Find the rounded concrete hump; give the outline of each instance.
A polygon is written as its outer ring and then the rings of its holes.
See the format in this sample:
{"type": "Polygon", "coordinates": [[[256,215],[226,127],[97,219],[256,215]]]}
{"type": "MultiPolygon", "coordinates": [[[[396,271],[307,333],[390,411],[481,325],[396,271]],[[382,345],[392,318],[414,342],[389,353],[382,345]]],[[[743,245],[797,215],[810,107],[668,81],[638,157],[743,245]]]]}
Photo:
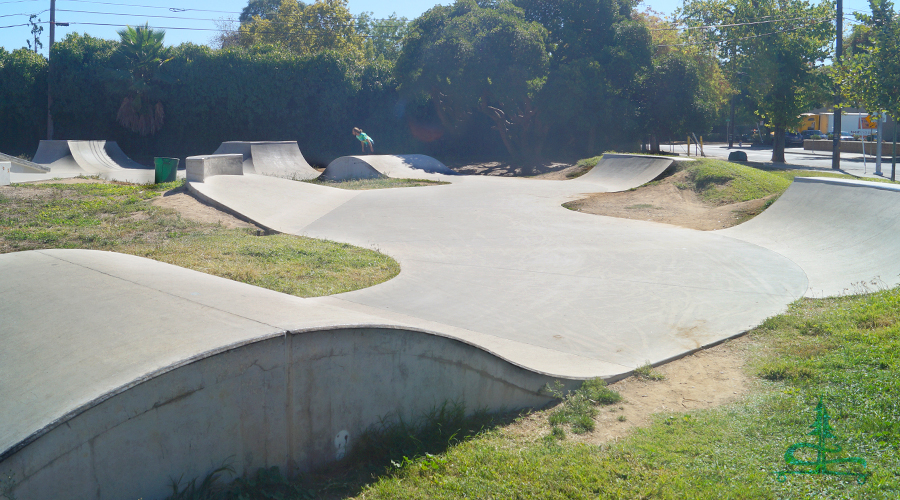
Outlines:
{"type": "Polygon", "coordinates": [[[385,178],[387,176],[372,166],[366,157],[352,156],[345,156],[335,159],[330,163],[320,177],[320,179],[332,181],[342,181],[354,179],[364,179],[385,178]]]}
{"type": "Polygon", "coordinates": [[[600,161],[588,172],[575,181],[588,182],[601,186],[610,192],[623,191],[638,187],[659,177],[674,161],[672,157],[629,154],[612,154],[608,153],[603,155],[600,161]]]}
{"type": "Polygon", "coordinates": [[[252,153],[251,149],[252,141],[226,141],[221,143],[219,147],[215,151],[212,155],[235,154],[241,154],[243,157],[243,165],[244,173],[256,173],[255,166],[252,157],[252,153]]]}
{"type": "Polygon", "coordinates": [[[441,175],[458,175],[454,171],[439,161],[429,156],[415,154],[413,155],[373,155],[341,157],[331,162],[323,174],[321,178],[335,181],[351,179],[378,178],[382,177],[422,179],[437,178],[441,175]]]}
{"type": "Polygon", "coordinates": [[[426,155],[418,154],[413,154],[411,155],[397,155],[396,157],[400,159],[403,164],[407,165],[411,168],[426,171],[424,172],[448,175],[458,175],[457,173],[435,158],[426,155]]]}
{"type": "Polygon", "coordinates": [[[759,215],[745,223],[718,232],[777,252],[799,265],[810,279],[807,295],[818,296],[857,292],[856,288],[894,286],[900,282],[900,261],[897,257],[900,244],[900,186],[889,184],[841,179],[796,177],[791,185],[777,201],[759,215]]]}
{"type": "Polygon", "coordinates": [[[256,173],[260,174],[299,180],[315,179],[319,176],[319,172],[312,168],[304,158],[296,141],[251,142],[250,149],[253,165],[256,173]]]}

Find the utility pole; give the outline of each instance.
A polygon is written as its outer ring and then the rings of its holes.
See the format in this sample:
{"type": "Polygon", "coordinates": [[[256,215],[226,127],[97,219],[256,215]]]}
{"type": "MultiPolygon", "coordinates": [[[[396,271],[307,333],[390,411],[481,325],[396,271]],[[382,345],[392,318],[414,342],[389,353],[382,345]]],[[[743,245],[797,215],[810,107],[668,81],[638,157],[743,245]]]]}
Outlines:
{"type": "Polygon", "coordinates": [[[47,122],[47,140],[53,140],[53,123],[51,111],[52,101],[52,50],[55,38],[55,28],[56,24],[55,13],[55,6],[56,0],[50,0],[50,20],[49,33],[48,56],[48,99],[47,122]]]}
{"type": "MultiPolygon", "coordinates": [[[[840,170],[840,154],[841,114],[841,85],[839,79],[835,90],[834,103],[833,126],[833,142],[832,169],[836,170],[840,170]]],[[[843,0],[836,0],[836,34],[835,57],[833,63],[839,72],[841,63],[842,51],[843,0]]]]}

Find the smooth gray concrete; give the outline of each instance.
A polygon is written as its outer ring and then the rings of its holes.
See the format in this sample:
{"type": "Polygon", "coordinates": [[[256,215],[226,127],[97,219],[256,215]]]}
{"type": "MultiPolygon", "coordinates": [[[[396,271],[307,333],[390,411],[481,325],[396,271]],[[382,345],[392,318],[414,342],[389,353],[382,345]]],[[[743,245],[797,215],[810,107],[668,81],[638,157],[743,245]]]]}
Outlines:
{"type": "Polygon", "coordinates": [[[305,180],[317,178],[320,173],[309,165],[303,156],[296,141],[227,141],[220,144],[214,154],[242,154],[244,173],[254,173],[297,180],[305,180]]]}
{"type": "Polygon", "coordinates": [[[892,287],[900,283],[900,185],[827,178],[796,178],[794,182],[775,204],[756,217],[741,225],[720,231],[718,233],[750,242],[775,251],[797,263],[809,277],[807,296],[821,297],[863,291],[862,282],[874,289],[881,285],[892,287]]]}
{"type": "Polygon", "coordinates": [[[204,183],[209,177],[221,175],[244,175],[241,154],[214,154],[216,155],[194,156],[186,158],[186,181],[204,183]]]}
{"type": "Polygon", "coordinates": [[[143,166],[128,158],[115,141],[91,141],[41,140],[32,162],[49,168],[49,172],[41,173],[24,172],[14,176],[14,182],[26,182],[80,176],[96,176],[107,180],[145,184],[154,182],[154,169],[143,166]]]}
{"type": "Polygon", "coordinates": [[[12,166],[11,162],[0,161],[0,186],[10,185],[10,175],[12,166]]]}
{"type": "Polygon", "coordinates": [[[673,158],[647,155],[604,154],[599,162],[589,171],[577,179],[581,182],[587,182],[596,183],[608,192],[624,191],[644,184],[653,180],[663,173],[673,162],[673,158]]]}
{"type": "Polygon", "coordinates": [[[87,250],[43,250],[0,255],[0,338],[5,346],[0,356],[0,471],[14,474],[16,498],[161,498],[168,493],[170,477],[196,478],[231,457],[238,473],[275,465],[285,470],[307,470],[341,457],[364,429],[386,417],[414,418],[444,401],[464,401],[468,408],[509,409],[543,404],[550,399],[540,391],[553,378],[513,365],[470,343],[399,322],[385,324],[382,318],[295,297],[132,256],[87,250]],[[34,303],[53,304],[49,307],[33,307],[34,303]]]}
{"type": "Polygon", "coordinates": [[[11,167],[10,172],[21,173],[49,173],[50,169],[48,166],[42,165],[6,154],[0,153],[0,161],[11,162],[11,167]]]}
{"type": "MultiPolygon", "coordinates": [[[[378,249],[399,260],[402,270],[398,277],[371,288],[316,300],[385,317],[387,321],[404,318],[476,333],[474,339],[498,337],[581,358],[585,362],[557,368],[548,373],[573,376],[572,368],[594,376],[615,377],[649,361],[658,362],[745,331],[803,295],[809,285],[803,270],[779,254],[731,238],[666,225],[581,214],[561,207],[562,203],[599,189],[595,183],[580,181],[550,181],[469,176],[450,177],[452,185],[356,192],[351,198],[339,189],[249,175],[239,177],[216,177],[189,187],[277,231],[334,240],[378,249]]],[[[530,368],[543,361],[495,349],[496,354],[530,368]]]]}
{"type": "Polygon", "coordinates": [[[362,179],[381,178],[385,177],[442,180],[442,176],[458,175],[454,171],[439,161],[429,156],[423,155],[364,155],[362,156],[346,156],[335,159],[327,166],[321,177],[323,180],[340,181],[354,179],[362,179]]]}

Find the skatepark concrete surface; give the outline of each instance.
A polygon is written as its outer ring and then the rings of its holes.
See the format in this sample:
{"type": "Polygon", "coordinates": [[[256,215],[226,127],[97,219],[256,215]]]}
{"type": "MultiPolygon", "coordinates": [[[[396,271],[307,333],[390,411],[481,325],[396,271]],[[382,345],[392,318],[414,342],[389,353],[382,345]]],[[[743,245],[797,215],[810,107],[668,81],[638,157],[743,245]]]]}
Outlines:
{"type": "Polygon", "coordinates": [[[9,162],[11,163],[11,172],[20,173],[36,173],[38,174],[50,172],[50,168],[44,165],[42,165],[6,154],[0,153],[0,161],[9,162]]]}
{"type": "MultiPolygon", "coordinates": [[[[0,325],[0,400],[0,470],[16,473],[18,497],[155,498],[169,493],[167,477],[199,477],[231,455],[238,473],[272,465],[300,471],[340,458],[366,427],[392,411],[411,419],[436,404],[453,399],[492,410],[538,405],[547,400],[539,388],[553,379],[571,385],[589,377],[621,378],[642,364],[664,362],[743,333],[807,294],[839,291],[856,282],[895,273],[898,191],[889,185],[817,179],[799,179],[768,211],[745,225],[717,232],[703,232],[661,224],[584,214],[563,208],[560,204],[599,191],[628,189],[645,178],[610,161],[605,169],[568,181],[472,176],[441,176],[452,184],[412,188],[354,191],[260,175],[213,175],[187,185],[193,193],[273,230],[375,248],[397,259],[402,269],[396,278],[369,288],[327,297],[303,299],[132,256],[85,250],[44,250],[0,255],[0,325]],[[838,251],[836,242],[854,240],[849,252],[838,251]],[[826,229],[833,231],[819,247],[815,236],[826,229]]],[[[666,169],[660,161],[622,157],[638,169],[666,169]]]]}
{"type": "Polygon", "coordinates": [[[377,155],[347,156],[338,158],[332,161],[321,175],[321,180],[342,181],[354,179],[393,178],[401,178],[435,180],[443,180],[442,176],[448,176],[457,175],[457,173],[436,159],[425,155],[413,154],[415,155],[377,155]]]}
{"type": "Polygon", "coordinates": [[[892,287],[900,283],[900,186],[883,183],[827,178],[796,178],[790,187],[772,206],[756,217],[741,225],[718,231],[718,233],[753,243],[774,251],[789,258],[803,269],[809,278],[809,287],[805,296],[820,297],[862,292],[866,289],[857,284],[864,283],[872,290],[882,285],[892,287]]]}
{"type": "Polygon", "coordinates": [[[602,187],[604,192],[613,192],[624,191],[642,185],[655,179],[674,163],[674,159],[669,157],[642,155],[604,154],[598,163],[590,170],[579,178],[579,181],[595,183],[602,187]]]}
{"type": "Polygon", "coordinates": [[[153,183],[155,179],[155,172],[153,168],[143,166],[130,159],[121,149],[115,141],[41,140],[33,159],[34,163],[49,169],[45,172],[38,172],[33,169],[27,172],[25,170],[13,176],[12,182],[25,182],[82,176],[96,176],[105,180],[143,184],[153,183]]]}
{"type": "Polygon", "coordinates": [[[227,141],[222,143],[213,154],[243,154],[244,173],[266,175],[297,180],[316,179],[320,173],[310,166],[302,154],[296,141],[227,141]]]}

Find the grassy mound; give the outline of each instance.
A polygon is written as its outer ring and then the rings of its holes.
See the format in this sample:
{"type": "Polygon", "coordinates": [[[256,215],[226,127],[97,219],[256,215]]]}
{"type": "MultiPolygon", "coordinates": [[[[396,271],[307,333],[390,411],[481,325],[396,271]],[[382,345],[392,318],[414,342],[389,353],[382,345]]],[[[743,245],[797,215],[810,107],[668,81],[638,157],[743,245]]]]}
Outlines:
{"type": "Polygon", "coordinates": [[[302,297],[336,294],[376,285],[399,274],[399,266],[393,259],[377,252],[345,244],[288,235],[257,236],[255,231],[246,229],[226,229],[218,225],[195,222],[184,219],[175,211],[150,205],[149,200],[181,184],[181,182],[151,186],[99,183],[21,185],[0,190],[0,253],[47,248],[81,248],[113,251],[145,257],[218,276],[302,297]]]}

